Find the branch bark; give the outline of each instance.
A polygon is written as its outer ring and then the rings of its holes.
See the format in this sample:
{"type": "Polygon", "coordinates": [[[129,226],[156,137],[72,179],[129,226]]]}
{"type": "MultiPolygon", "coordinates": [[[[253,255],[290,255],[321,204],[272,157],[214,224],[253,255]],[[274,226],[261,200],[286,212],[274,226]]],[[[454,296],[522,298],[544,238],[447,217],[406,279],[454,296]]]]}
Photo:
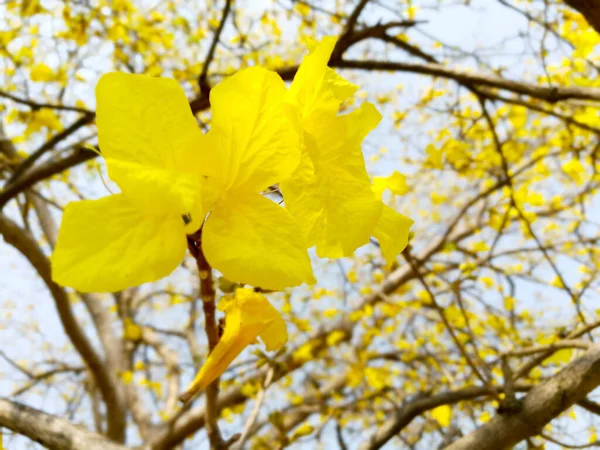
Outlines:
{"type": "Polygon", "coordinates": [[[79,450],[84,448],[88,450],[124,450],[128,448],[113,442],[102,436],[88,431],[81,427],[72,424],[68,421],[59,417],[51,415],[25,405],[0,398],[0,426],[10,429],[14,432],[25,436],[51,450],[79,450]]]}
{"type": "Polygon", "coordinates": [[[437,64],[427,64],[386,61],[341,60],[334,62],[333,67],[368,70],[408,72],[445,78],[465,83],[510,91],[514,93],[528,96],[551,103],[555,103],[566,100],[584,100],[596,102],[600,101],[600,89],[574,86],[564,87],[548,87],[512,80],[505,79],[493,74],[485,74],[447,67],[437,64]]]}
{"type": "Polygon", "coordinates": [[[510,448],[525,439],[541,432],[544,426],[574,404],[581,401],[600,384],[600,345],[595,345],[582,356],[569,364],[555,375],[546,381],[532,389],[524,398],[520,411],[512,414],[500,414],[496,416],[489,422],[450,445],[445,450],[498,450],[510,448]]]}
{"type": "MultiPolygon", "coordinates": [[[[484,386],[479,387],[470,387],[454,391],[444,392],[424,398],[416,399],[399,408],[394,415],[382,425],[371,439],[363,444],[360,450],[376,450],[380,448],[414,420],[418,416],[427,411],[443,405],[455,404],[461,401],[469,400],[491,395],[489,389],[484,386]]],[[[514,387],[516,391],[527,391],[532,387],[526,384],[520,384],[514,387]]],[[[498,387],[498,391],[502,391],[502,387],[498,387]]]]}
{"type": "Polygon", "coordinates": [[[4,215],[0,213],[0,233],[6,242],[16,248],[31,264],[45,283],[53,298],[65,333],[94,376],[106,405],[107,415],[107,436],[118,442],[125,442],[126,412],[114,378],[109,373],[104,363],[79,325],[71,307],[69,299],[66,292],[52,280],[50,262],[39,247],[31,234],[17,226],[13,221],[4,215]]]}

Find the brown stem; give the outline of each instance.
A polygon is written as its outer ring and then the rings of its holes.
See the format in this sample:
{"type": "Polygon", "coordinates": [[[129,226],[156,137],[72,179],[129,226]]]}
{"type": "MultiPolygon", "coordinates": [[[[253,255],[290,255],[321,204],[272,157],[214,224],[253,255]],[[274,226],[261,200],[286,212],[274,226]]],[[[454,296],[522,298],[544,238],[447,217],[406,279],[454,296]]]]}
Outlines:
{"type": "MultiPolygon", "coordinates": [[[[205,322],[205,331],[209,346],[209,354],[217,346],[220,337],[216,317],[216,304],[215,299],[216,293],[214,287],[211,267],[204,255],[201,246],[201,236],[197,239],[190,237],[188,240],[188,246],[192,255],[195,257],[199,273],[200,283],[200,296],[202,300],[205,322]]],[[[211,450],[221,450],[227,448],[227,444],[223,441],[218,425],[219,408],[218,404],[219,386],[220,378],[216,378],[206,389],[205,394],[205,417],[206,429],[210,444],[211,450]]],[[[189,402],[198,392],[194,390],[189,390],[179,398],[182,402],[189,402]]]]}

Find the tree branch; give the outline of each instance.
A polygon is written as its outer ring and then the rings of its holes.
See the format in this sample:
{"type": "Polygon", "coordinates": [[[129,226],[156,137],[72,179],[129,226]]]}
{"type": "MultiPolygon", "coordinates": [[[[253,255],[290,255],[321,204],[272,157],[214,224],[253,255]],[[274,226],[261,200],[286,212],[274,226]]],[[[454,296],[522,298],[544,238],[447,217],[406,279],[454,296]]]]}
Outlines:
{"type": "Polygon", "coordinates": [[[52,149],[59,143],[70,136],[78,130],[93,121],[95,117],[95,113],[90,113],[82,116],[68,127],[58,133],[33,152],[19,165],[10,178],[7,183],[8,187],[12,184],[34,164],[43,154],[52,149]]]}
{"type": "Polygon", "coordinates": [[[198,84],[202,95],[208,98],[208,95],[210,91],[210,86],[207,79],[209,67],[214,58],[215,51],[228,16],[230,12],[233,0],[226,0],[222,13],[221,19],[210,46],[207,55],[203,64],[202,71],[198,80],[198,84]]]}
{"type": "Polygon", "coordinates": [[[37,102],[30,100],[21,98],[4,91],[0,90],[0,96],[11,100],[17,103],[22,104],[28,106],[33,110],[46,109],[52,109],[61,111],[65,111],[76,112],[86,114],[93,114],[93,112],[85,108],[76,107],[72,106],[67,106],[58,104],[42,103],[37,102]]]}
{"type": "Polygon", "coordinates": [[[521,409],[513,414],[500,414],[470,434],[463,437],[446,448],[446,450],[498,450],[512,447],[519,442],[540,432],[544,426],[574,404],[581,401],[600,384],[600,345],[595,345],[582,356],[568,365],[551,378],[532,389],[524,398],[521,409]]]}
{"type": "Polygon", "coordinates": [[[123,442],[125,438],[126,418],[126,412],[113,377],[109,373],[104,363],[80,327],[72,310],[69,298],[64,290],[52,280],[50,263],[29,232],[18,227],[13,221],[4,215],[0,213],[0,231],[6,242],[16,248],[31,264],[45,283],[54,300],[64,331],[94,376],[104,399],[107,411],[107,436],[116,441],[123,442]]]}
{"type": "MultiPolygon", "coordinates": [[[[419,398],[408,402],[397,410],[393,417],[388,420],[382,425],[371,439],[363,444],[360,450],[376,450],[380,448],[407,426],[418,416],[427,411],[443,405],[455,404],[461,401],[469,400],[490,395],[489,387],[482,386],[480,387],[471,387],[442,393],[423,398],[419,398]]],[[[523,392],[532,389],[532,385],[522,384],[516,384],[514,390],[523,392]]],[[[499,386],[497,390],[501,392],[503,388],[499,386]]]]}
{"type": "Polygon", "coordinates": [[[98,434],[92,433],[79,426],[73,425],[67,420],[6,399],[0,399],[0,426],[10,429],[14,432],[25,436],[51,450],[79,450],[84,448],[88,450],[126,450],[126,447],[113,442],[98,434]]]}
{"type": "Polygon", "coordinates": [[[92,151],[80,149],[68,156],[57,160],[45,163],[32,170],[3,190],[0,194],[0,212],[8,202],[19,194],[28,189],[37,183],[99,156],[92,151]]]}

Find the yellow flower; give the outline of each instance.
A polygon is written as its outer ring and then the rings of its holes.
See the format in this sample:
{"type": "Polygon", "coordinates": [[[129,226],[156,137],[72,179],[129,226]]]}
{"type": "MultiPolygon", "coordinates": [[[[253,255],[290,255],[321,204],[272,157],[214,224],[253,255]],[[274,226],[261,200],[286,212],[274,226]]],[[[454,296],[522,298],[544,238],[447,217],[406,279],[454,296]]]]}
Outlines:
{"type": "Polygon", "coordinates": [[[405,194],[408,192],[408,188],[405,176],[398,172],[399,171],[394,171],[392,174],[386,177],[373,177],[373,183],[372,188],[375,193],[381,195],[387,188],[394,194],[400,196],[405,194]]]}
{"type": "Polygon", "coordinates": [[[100,148],[107,164],[109,176],[121,188],[121,193],[100,199],[72,203],[66,206],[56,248],[52,258],[54,281],[84,291],[114,291],[162,278],[174,270],[183,259],[187,248],[186,235],[195,232],[203,223],[202,246],[209,263],[229,279],[269,289],[278,289],[314,281],[306,246],[301,233],[290,214],[274,202],[260,195],[261,191],[289,175],[298,165],[300,150],[298,134],[286,115],[283,100],[286,90],[284,83],[276,73],[260,68],[251,68],[239,72],[212,90],[213,126],[207,136],[201,133],[182,89],[174,80],[119,73],[104,74],[97,86],[97,118],[100,148]]]}
{"type": "MultiPolygon", "coordinates": [[[[367,243],[372,235],[379,239],[386,259],[393,259],[406,245],[412,220],[383,205],[372,190],[360,144],[366,136],[380,122],[381,116],[372,104],[366,103],[350,114],[338,115],[341,103],[353,95],[358,88],[335,73],[327,64],[336,42],[333,37],[327,37],[314,47],[312,53],[304,58],[291,86],[286,101],[295,108],[296,115],[295,120],[304,137],[302,159],[298,168],[290,178],[281,183],[286,206],[300,225],[309,247],[316,246],[318,256],[334,258],[352,255],[357,248],[367,243]]],[[[402,192],[400,173],[390,176],[390,187],[397,193],[402,192]]]]}
{"type": "Polygon", "coordinates": [[[212,127],[207,136],[210,143],[205,166],[213,168],[211,175],[220,180],[221,186],[219,197],[203,229],[202,246],[208,261],[228,279],[268,289],[278,290],[286,287],[315,282],[305,242],[298,226],[288,211],[259,193],[290,176],[297,167],[300,159],[300,139],[297,130],[292,125],[284,101],[287,90],[284,83],[277,74],[262,68],[253,67],[241,71],[212,89],[210,96],[212,108],[212,127]]]}
{"type": "Polygon", "coordinates": [[[439,425],[443,427],[447,427],[450,425],[452,416],[452,408],[448,405],[442,405],[431,410],[431,417],[437,421],[439,425]]]}
{"type": "Polygon", "coordinates": [[[219,307],[226,313],[225,329],[217,345],[209,355],[205,363],[182,398],[190,398],[196,393],[204,389],[213,381],[222,374],[229,365],[242,351],[247,346],[254,343],[258,337],[265,345],[267,351],[272,351],[280,348],[287,342],[287,334],[285,322],[277,311],[262,294],[256,293],[251,289],[237,289],[234,296],[229,298],[224,298],[225,304],[219,307]]]}
{"type": "Polygon", "coordinates": [[[55,77],[53,70],[45,64],[41,63],[36,65],[31,69],[30,76],[31,80],[35,82],[45,82],[52,81],[55,77]]]}
{"type": "Polygon", "coordinates": [[[68,204],[64,213],[56,247],[52,257],[53,280],[58,283],[84,292],[120,290],[164,277],[174,270],[183,259],[187,248],[186,233],[198,228],[206,211],[201,194],[206,180],[198,169],[198,150],[203,146],[204,138],[191,112],[184,92],[175,81],[120,73],[109,73],[101,78],[96,89],[97,101],[97,120],[100,147],[108,168],[110,178],[120,186],[121,193],[96,200],[87,200],[68,204]],[[192,219],[187,227],[182,218],[183,214],[192,219]]]}

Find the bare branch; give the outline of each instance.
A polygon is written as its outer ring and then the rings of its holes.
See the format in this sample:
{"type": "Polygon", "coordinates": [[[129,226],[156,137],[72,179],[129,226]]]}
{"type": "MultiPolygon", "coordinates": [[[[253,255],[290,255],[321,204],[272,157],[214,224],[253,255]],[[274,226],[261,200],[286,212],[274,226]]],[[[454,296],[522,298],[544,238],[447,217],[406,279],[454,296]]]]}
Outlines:
{"type": "Polygon", "coordinates": [[[53,297],[64,331],[94,376],[106,404],[108,423],[107,435],[114,440],[123,442],[125,438],[126,419],[126,413],[123,405],[114,379],[109,373],[104,363],[81,328],[72,310],[70,301],[65,291],[52,280],[50,263],[34,239],[27,231],[20,228],[9,218],[0,213],[0,231],[6,242],[14,247],[24,255],[42,278],[53,297]]]}
{"type": "Polygon", "coordinates": [[[55,147],[59,143],[71,136],[74,133],[84,126],[92,122],[96,116],[93,112],[82,116],[68,127],[58,133],[42,145],[32,153],[19,165],[10,178],[7,183],[8,186],[15,182],[23,174],[44,154],[55,147]]]}
{"type": "Polygon", "coordinates": [[[340,60],[333,63],[334,67],[366,70],[387,71],[396,71],[416,73],[450,79],[463,83],[471,83],[477,85],[506,90],[519,94],[528,96],[553,103],[571,99],[576,100],[600,101],[600,89],[594,88],[584,88],[575,86],[569,87],[546,87],[513,80],[508,80],[492,74],[484,74],[446,67],[436,64],[425,64],[402,62],[379,61],[340,60]]]}
{"type": "Polygon", "coordinates": [[[59,104],[41,103],[21,98],[4,91],[0,90],[0,96],[11,100],[17,103],[22,104],[28,106],[33,110],[46,109],[52,109],[60,111],[68,111],[81,113],[86,114],[93,114],[93,112],[85,108],[70,106],[63,105],[59,104]]]}
{"type": "MultiPolygon", "coordinates": [[[[424,398],[419,398],[407,402],[396,411],[393,416],[380,427],[372,438],[361,447],[361,450],[375,450],[380,448],[384,445],[418,416],[424,412],[435,408],[439,406],[453,404],[463,401],[491,395],[487,387],[469,387],[453,391],[445,392],[424,398]]],[[[522,392],[532,389],[532,386],[527,384],[515,384],[515,390],[522,392]]],[[[498,387],[498,391],[502,391],[502,387],[498,387]]]]}
{"type": "Polygon", "coordinates": [[[242,450],[244,444],[249,437],[252,430],[260,412],[260,408],[263,402],[267,388],[271,385],[274,373],[274,368],[272,367],[268,372],[265,380],[258,394],[252,411],[244,427],[238,442],[235,448],[237,450],[242,450]]]}
{"type": "Polygon", "coordinates": [[[449,445],[446,450],[492,450],[509,448],[521,441],[540,432],[546,424],[576,403],[583,399],[600,384],[600,345],[595,345],[582,356],[569,364],[565,368],[549,379],[532,389],[525,397],[522,403],[522,407],[518,412],[511,414],[500,414],[470,434],[449,445]]]}
{"type": "Polygon", "coordinates": [[[228,16],[230,12],[233,0],[226,0],[219,25],[214,35],[206,57],[202,67],[202,71],[199,77],[198,82],[201,92],[207,98],[210,91],[210,87],[207,80],[209,67],[214,58],[215,51],[228,16]]]}
{"type": "Polygon", "coordinates": [[[126,447],[113,442],[98,434],[91,433],[83,428],[72,424],[67,420],[63,419],[6,399],[0,399],[0,426],[10,429],[14,432],[25,436],[41,444],[46,448],[53,450],[79,450],[84,448],[90,450],[126,450],[126,447]]]}
{"type": "Polygon", "coordinates": [[[575,340],[562,340],[555,343],[547,345],[528,347],[504,352],[504,355],[508,356],[517,357],[533,355],[533,354],[545,352],[554,352],[561,349],[572,349],[570,348],[588,349],[592,345],[589,341],[575,340]]]}

